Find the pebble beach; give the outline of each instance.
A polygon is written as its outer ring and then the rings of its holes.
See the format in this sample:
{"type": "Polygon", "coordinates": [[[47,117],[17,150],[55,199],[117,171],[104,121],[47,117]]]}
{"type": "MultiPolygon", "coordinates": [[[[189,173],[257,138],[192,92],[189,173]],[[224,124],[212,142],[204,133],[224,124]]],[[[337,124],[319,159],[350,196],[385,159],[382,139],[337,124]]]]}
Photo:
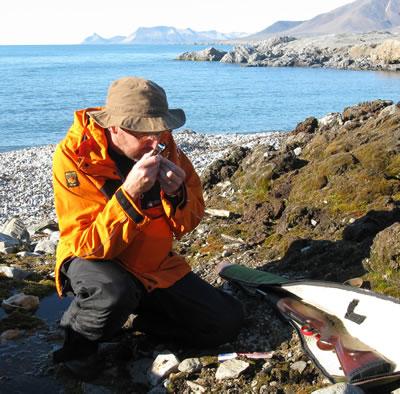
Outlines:
{"type": "MultiPolygon", "coordinates": [[[[52,158],[56,145],[48,145],[1,153],[0,154],[0,225],[4,224],[10,218],[17,216],[22,219],[26,226],[32,226],[44,220],[56,220],[53,202],[52,177],[51,172],[52,158]]],[[[208,134],[198,133],[188,130],[184,130],[173,134],[178,145],[191,159],[198,173],[201,174],[205,168],[215,160],[221,158],[233,146],[238,145],[252,147],[258,144],[271,145],[277,148],[285,137],[287,133],[279,132],[258,133],[250,134],[208,134]]]]}

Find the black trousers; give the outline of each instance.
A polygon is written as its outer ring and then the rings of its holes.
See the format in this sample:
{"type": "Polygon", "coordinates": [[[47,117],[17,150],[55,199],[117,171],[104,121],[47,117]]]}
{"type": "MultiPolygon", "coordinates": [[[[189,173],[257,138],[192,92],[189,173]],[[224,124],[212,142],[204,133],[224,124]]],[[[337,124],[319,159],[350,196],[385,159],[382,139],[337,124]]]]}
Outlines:
{"type": "Polygon", "coordinates": [[[233,340],[237,335],[243,322],[243,312],[241,304],[231,296],[212,286],[191,272],[167,289],[156,289],[149,293],[144,288],[140,281],[114,261],[95,261],[76,258],[62,270],[68,286],[74,295],[74,299],[60,321],[62,327],[69,327],[92,341],[103,340],[111,337],[119,331],[131,313],[138,315],[134,321],[134,329],[165,339],[200,347],[214,346],[233,340]]]}

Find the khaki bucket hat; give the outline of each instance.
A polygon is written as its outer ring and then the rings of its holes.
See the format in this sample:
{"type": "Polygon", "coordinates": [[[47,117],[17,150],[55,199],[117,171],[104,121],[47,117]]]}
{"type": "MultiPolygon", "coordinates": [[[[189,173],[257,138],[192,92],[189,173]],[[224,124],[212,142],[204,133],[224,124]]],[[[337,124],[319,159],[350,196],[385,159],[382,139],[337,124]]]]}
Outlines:
{"type": "Polygon", "coordinates": [[[179,128],[185,123],[185,112],[181,109],[169,109],[166,94],[163,88],[151,81],[136,77],[125,77],[111,83],[108,92],[106,104],[103,110],[92,111],[88,113],[91,118],[104,129],[113,126],[117,126],[135,132],[157,132],[179,128]]]}

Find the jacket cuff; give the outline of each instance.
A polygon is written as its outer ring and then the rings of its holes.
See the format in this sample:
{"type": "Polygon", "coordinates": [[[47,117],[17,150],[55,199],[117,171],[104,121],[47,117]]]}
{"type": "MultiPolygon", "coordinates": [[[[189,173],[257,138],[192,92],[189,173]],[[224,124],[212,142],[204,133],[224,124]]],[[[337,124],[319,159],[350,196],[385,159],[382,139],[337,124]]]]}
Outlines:
{"type": "Polygon", "coordinates": [[[165,199],[170,203],[174,211],[175,212],[178,207],[183,208],[186,203],[187,198],[186,189],[184,184],[182,184],[178,190],[177,194],[176,194],[172,196],[165,193],[164,194],[165,199]]]}
{"type": "Polygon", "coordinates": [[[144,221],[145,217],[139,210],[135,205],[124,192],[123,188],[121,187],[116,191],[115,195],[118,202],[125,212],[136,224],[140,224],[144,221]]]}

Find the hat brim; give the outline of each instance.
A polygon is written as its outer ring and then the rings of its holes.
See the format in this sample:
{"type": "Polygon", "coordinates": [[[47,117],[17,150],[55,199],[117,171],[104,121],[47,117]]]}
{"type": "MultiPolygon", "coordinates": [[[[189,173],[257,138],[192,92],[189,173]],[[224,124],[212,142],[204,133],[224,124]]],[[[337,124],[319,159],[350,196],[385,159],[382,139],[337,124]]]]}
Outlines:
{"type": "Polygon", "coordinates": [[[90,111],[88,114],[95,122],[103,128],[107,128],[113,126],[117,126],[135,132],[160,132],[166,130],[176,129],[184,125],[186,120],[185,114],[182,109],[170,109],[167,113],[157,116],[146,117],[142,116],[134,117],[125,115],[121,116],[111,115],[105,110],[90,111]]]}

